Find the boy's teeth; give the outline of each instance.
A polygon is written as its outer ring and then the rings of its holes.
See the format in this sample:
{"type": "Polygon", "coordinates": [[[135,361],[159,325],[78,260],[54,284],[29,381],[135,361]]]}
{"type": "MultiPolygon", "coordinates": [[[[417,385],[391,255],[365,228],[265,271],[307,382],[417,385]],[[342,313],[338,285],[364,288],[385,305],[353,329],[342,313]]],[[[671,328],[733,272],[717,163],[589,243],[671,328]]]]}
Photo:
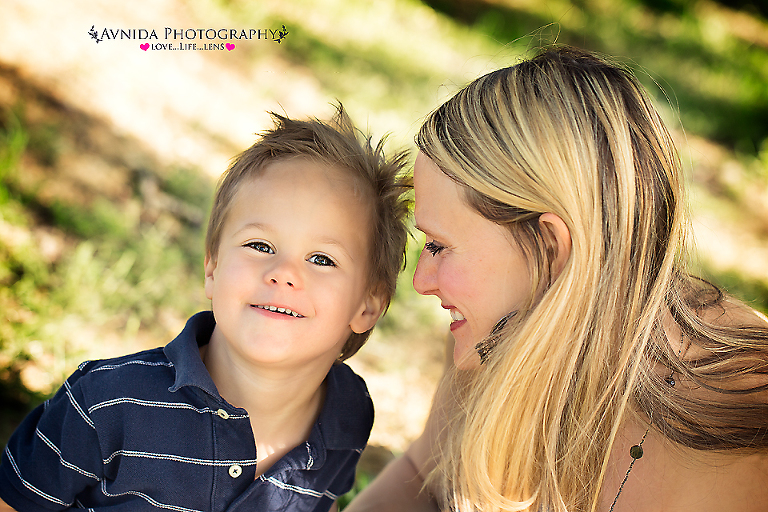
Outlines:
{"type": "Polygon", "coordinates": [[[456,321],[460,321],[465,319],[465,318],[459,311],[455,309],[450,309],[450,313],[452,320],[456,321]]]}
{"type": "Polygon", "coordinates": [[[287,308],[278,307],[272,306],[257,305],[256,307],[262,309],[268,310],[273,312],[277,312],[293,316],[293,317],[302,318],[302,315],[298,314],[287,308]]]}

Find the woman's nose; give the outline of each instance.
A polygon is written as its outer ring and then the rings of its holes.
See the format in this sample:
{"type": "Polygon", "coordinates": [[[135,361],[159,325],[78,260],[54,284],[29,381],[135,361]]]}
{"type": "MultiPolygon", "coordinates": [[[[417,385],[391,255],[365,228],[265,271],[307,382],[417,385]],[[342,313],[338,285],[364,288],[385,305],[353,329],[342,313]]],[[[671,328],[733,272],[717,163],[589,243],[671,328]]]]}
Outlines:
{"type": "Polygon", "coordinates": [[[414,289],[420,294],[425,295],[435,294],[436,290],[436,271],[437,265],[433,256],[426,251],[422,250],[414,273],[413,282],[414,289]]]}

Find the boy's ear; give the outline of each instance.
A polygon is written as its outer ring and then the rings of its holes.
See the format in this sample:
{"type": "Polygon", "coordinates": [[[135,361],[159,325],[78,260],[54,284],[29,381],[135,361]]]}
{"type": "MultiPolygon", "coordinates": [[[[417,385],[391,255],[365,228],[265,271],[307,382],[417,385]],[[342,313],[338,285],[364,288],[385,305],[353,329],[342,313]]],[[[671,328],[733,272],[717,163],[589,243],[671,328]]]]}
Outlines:
{"type": "Polygon", "coordinates": [[[205,258],[204,263],[205,282],[204,286],[205,292],[207,299],[212,300],[213,293],[214,279],[213,273],[216,267],[216,260],[208,254],[205,258]]]}
{"type": "Polygon", "coordinates": [[[367,297],[349,324],[353,332],[360,334],[370,330],[376,323],[386,308],[386,304],[382,295],[378,293],[369,293],[367,297]]]}
{"type": "Polygon", "coordinates": [[[554,281],[562,271],[571,254],[572,244],[570,231],[565,222],[557,215],[550,212],[542,214],[539,218],[539,226],[542,234],[547,245],[553,249],[554,257],[550,263],[551,281],[554,281]]]}

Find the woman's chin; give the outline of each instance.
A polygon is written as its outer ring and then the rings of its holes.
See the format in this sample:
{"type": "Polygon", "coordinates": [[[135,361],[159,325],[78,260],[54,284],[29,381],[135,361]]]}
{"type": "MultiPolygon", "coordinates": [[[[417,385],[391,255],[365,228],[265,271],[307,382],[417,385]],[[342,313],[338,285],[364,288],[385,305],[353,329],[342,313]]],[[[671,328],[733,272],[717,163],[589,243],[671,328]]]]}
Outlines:
{"type": "Polygon", "coordinates": [[[472,370],[477,369],[481,366],[481,362],[478,352],[472,347],[461,347],[458,342],[454,347],[453,358],[456,368],[460,370],[472,370]]]}

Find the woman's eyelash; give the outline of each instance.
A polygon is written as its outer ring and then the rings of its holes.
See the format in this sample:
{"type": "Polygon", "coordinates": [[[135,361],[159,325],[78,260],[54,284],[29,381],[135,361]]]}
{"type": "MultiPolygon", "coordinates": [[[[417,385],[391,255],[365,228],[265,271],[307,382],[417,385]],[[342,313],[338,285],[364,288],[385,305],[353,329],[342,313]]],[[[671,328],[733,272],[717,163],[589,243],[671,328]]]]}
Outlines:
{"type": "Polygon", "coordinates": [[[445,247],[438,244],[433,241],[432,241],[425,243],[424,248],[425,249],[430,252],[432,256],[435,256],[444,250],[445,247]]]}

